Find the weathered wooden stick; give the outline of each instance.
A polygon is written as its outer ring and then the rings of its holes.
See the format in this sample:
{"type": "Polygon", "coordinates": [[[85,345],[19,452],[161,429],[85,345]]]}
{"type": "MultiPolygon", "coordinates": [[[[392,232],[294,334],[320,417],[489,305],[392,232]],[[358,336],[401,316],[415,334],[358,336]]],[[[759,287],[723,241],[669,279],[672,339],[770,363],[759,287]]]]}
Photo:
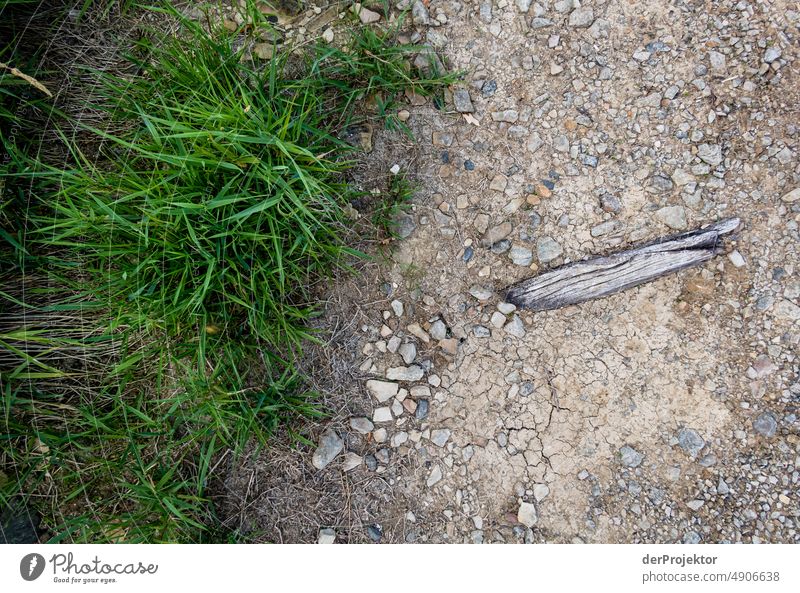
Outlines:
{"type": "Polygon", "coordinates": [[[698,230],[661,238],[651,243],[604,257],[597,257],[564,265],[529,279],[520,282],[508,288],[505,300],[519,307],[534,310],[550,310],[599,298],[630,288],[680,270],[698,265],[710,259],[719,252],[719,237],[735,230],[740,224],[739,218],[730,218],[698,230]]]}

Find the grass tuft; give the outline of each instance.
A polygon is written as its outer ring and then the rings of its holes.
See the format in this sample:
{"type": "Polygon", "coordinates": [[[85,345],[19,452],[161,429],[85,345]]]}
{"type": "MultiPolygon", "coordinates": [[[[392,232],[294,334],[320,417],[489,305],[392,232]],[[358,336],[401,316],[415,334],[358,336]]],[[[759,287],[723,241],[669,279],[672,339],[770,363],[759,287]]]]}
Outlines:
{"type": "MultiPolygon", "coordinates": [[[[409,64],[419,48],[395,44],[396,30],[357,29],[344,49],[319,44],[303,48],[277,47],[266,64],[252,57],[255,32],[270,25],[251,10],[251,21],[239,31],[207,30],[166,3],[149,9],[180,25],[177,37],[150,30],[131,50],[129,74],[88,71],[95,92],[89,108],[104,110],[106,126],[93,126],[63,116],[58,122],[63,162],[42,161],[34,141],[23,143],[2,135],[5,154],[0,212],[0,311],[0,388],[4,408],[0,441],[0,505],[36,509],[52,542],[195,542],[229,538],[215,514],[207,489],[217,463],[302,418],[322,415],[295,364],[305,343],[316,338],[306,324],[315,311],[310,286],[344,268],[357,255],[346,212],[361,193],[347,183],[347,172],[358,157],[357,149],[340,139],[345,128],[373,118],[401,130],[389,115],[406,90],[430,96],[454,81],[452,75],[424,77],[409,64]],[[365,110],[365,98],[379,96],[377,114],[365,110]]],[[[0,71],[0,120],[12,118],[19,103],[30,104],[30,99],[10,92],[11,85],[35,80],[0,71]]],[[[401,175],[392,179],[391,201],[375,219],[379,225],[402,209],[413,191],[401,175]]]]}

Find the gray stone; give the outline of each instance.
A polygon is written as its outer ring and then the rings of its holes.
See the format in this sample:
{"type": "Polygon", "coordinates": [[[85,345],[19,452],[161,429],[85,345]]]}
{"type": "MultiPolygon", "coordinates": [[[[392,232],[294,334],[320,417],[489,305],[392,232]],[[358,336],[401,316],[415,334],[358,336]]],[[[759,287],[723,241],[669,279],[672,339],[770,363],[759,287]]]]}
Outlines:
{"type": "Polygon", "coordinates": [[[420,380],[424,374],[423,370],[420,366],[414,365],[406,367],[393,367],[388,369],[386,373],[386,378],[395,381],[409,381],[411,382],[420,380]]]}
{"type": "Polygon", "coordinates": [[[679,186],[684,186],[695,181],[694,176],[690,173],[682,169],[678,168],[673,173],[671,178],[674,183],[679,186]]]}
{"type": "Polygon", "coordinates": [[[451,435],[451,431],[447,429],[437,429],[432,431],[430,439],[436,446],[440,447],[444,447],[450,436],[451,435]]]}
{"type": "Polygon", "coordinates": [[[529,266],[532,261],[533,255],[530,249],[520,246],[513,246],[508,254],[510,258],[515,265],[525,266],[529,266]]]}
{"type": "Polygon", "coordinates": [[[678,434],[678,444],[686,453],[695,458],[705,446],[705,441],[696,430],[689,428],[682,428],[678,434]]]}
{"type": "Polygon", "coordinates": [[[512,224],[507,221],[500,224],[492,226],[487,230],[482,239],[481,242],[484,246],[490,246],[507,237],[512,232],[513,228],[512,224]]]}
{"type": "Polygon", "coordinates": [[[538,521],[538,514],[534,503],[522,502],[519,507],[517,519],[521,524],[529,528],[534,527],[538,521]]]}
{"type": "Polygon", "coordinates": [[[663,175],[657,174],[651,178],[651,186],[656,190],[662,192],[670,192],[673,188],[673,184],[672,180],[663,175]]]}
{"type": "Polygon", "coordinates": [[[343,471],[351,471],[362,464],[363,460],[362,457],[355,453],[349,452],[344,455],[342,463],[342,467],[343,471]]]}
{"type": "Polygon", "coordinates": [[[427,399],[421,399],[417,401],[417,407],[415,411],[415,418],[418,420],[422,420],[426,418],[428,414],[429,408],[429,403],[427,399]]]}
{"type": "Polygon", "coordinates": [[[516,0],[516,4],[520,12],[524,13],[528,13],[532,0],[516,0]]]}
{"type": "Polygon", "coordinates": [[[404,343],[399,347],[398,352],[405,363],[409,365],[415,360],[417,353],[417,346],[413,343],[404,343]]]}
{"type": "Polygon", "coordinates": [[[493,291],[485,286],[477,285],[472,285],[469,290],[469,293],[475,298],[482,301],[490,299],[493,295],[493,291]]]}
{"type": "Polygon", "coordinates": [[[530,25],[532,29],[539,29],[549,27],[553,25],[553,21],[543,17],[535,17],[530,20],[530,25]]]}
{"type": "Polygon", "coordinates": [[[511,109],[505,109],[507,110],[497,111],[491,112],[491,117],[493,121],[498,122],[514,123],[518,121],[519,117],[518,111],[511,109]]]}
{"type": "Polygon", "coordinates": [[[405,213],[399,213],[393,220],[396,232],[400,238],[408,238],[416,229],[416,224],[412,215],[405,213]]]}
{"type": "Polygon", "coordinates": [[[368,418],[364,417],[356,417],[350,419],[350,425],[352,429],[361,434],[366,434],[370,433],[374,429],[374,425],[368,418]]]}
{"type": "Polygon", "coordinates": [[[699,534],[694,531],[689,531],[684,534],[683,541],[684,544],[698,544],[701,542],[701,538],[699,534]]]}
{"type": "Polygon", "coordinates": [[[503,327],[506,322],[506,318],[503,314],[496,310],[492,315],[490,320],[493,326],[499,329],[503,327]]]}
{"type": "Polygon", "coordinates": [[[709,62],[712,69],[718,71],[724,71],[727,65],[725,55],[717,51],[710,51],[708,54],[709,58],[709,62]]]}
{"type": "Polygon", "coordinates": [[[378,13],[370,10],[357,3],[352,6],[354,10],[363,24],[369,24],[378,22],[381,18],[381,15],[378,13]]]}
{"type": "Polygon", "coordinates": [[[771,63],[780,58],[782,54],[781,48],[774,46],[770,46],[765,52],[762,60],[766,63],[771,63]]]}
{"type": "Polygon", "coordinates": [[[440,466],[437,463],[432,469],[426,482],[427,487],[431,487],[438,483],[442,478],[442,471],[440,466]]]}
{"type": "Polygon", "coordinates": [[[570,146],[569,140],[566,135],[559,135],[554,138],[553,147],[556,151],[565,153],[570,151],[570,146]]]}
{"type": "Polygon", "coordinates": [[[511,248],[511,243],[508,239],[503,239],[491,245],[491,252],[497,255],[501,255],[507,251],[511,248]]]}
{"type": "Polygon", "coordinates": [[[561,256],[563,252],[563,250],[559,243],[552,238],[547,236],[540,238],[537,242],[537,257],[541,263],[547,263],[561,256]]]}
{"type": "Polygon", "coordinates": [[[688,226],[686,211],[683,206],[668,206],[655,211],[655,216],[657,219],[671,228],[677,230],[685,230],[688,226]]]}
{"type": "Polygon", "coordinates": [[[696,499],[690,501],[686,503],[689,508],[694,511],[698,511],[704,504],[703,500],[696,499]]]}
{"type": "Polygon", "coordinates": [[[453,99],[456,110],[461,113],[471,113],[475,111],[468,90],[460,87],[455,89],[453,92],[453,99]]]}
{"type": "Polygon", "coordinates": [[[320,529],[318,536],[318,544],[335,544],[336,534],[334,530],[329,528],[320,529]]]}
{"type": "Polygon", "coordinates": [[[621,463],[627,467],[634,468],[640,465],[643,459],[643,455],[628,445],[621,447],[619,451],[620,459],[621,463]]]}
{"type": "Polygon", "coordinates": [[[516,310],[516,306],[510,303],[502,302],[498,303],[497,307],[500,312],[506,315],[512,313],[516,310]]]}
{"type": "Polygon", "coordinates": [[[520,338],[524,337],[526,333],[523,323],[520,317],[515,314],[510,322],[504,328],[507,333],[515,337],[520,338]]]}
{"type": "Polygon", "coordinates": [[[722,149],[720,145],[712,144],[704,144],[699,145],[697,156],[703,161],[713,166],[721,164],[723,160],[722,149]]]}
{"type": "Polygon", "coordinates": [[[604,193],[600,198],[601,207],[604,211],[614,213],[619,213],[622,209],[622,205],[619,199],[613,195],[608,193],[604,193]]]}
{"type": "Polygon", "coordinates": [[[588,7],[582,7],[574,10],[569,17],[569,25],[578,28],[589,28],[594,21],[594,13],[592,8],[588,7]]]}
{"type": "Polygon", "coordinates": [[[613,220],[610,220],[595,226],[591,229],[590,233],[592,237],[598,237],[603,236],[615,230],[617,226],[617,222],[613,220]]]}
{"type": "Polygon", "coordinates": [[[378,423],[391,422],[393,418],[390,407],[378,407],[373,412],[373,422],[378,423]]]}
{"type": "Polygon", "coordinates": [[[554,4],[554,8],[557,12],[561,14],[565,14],[569,12],[574,8],[575,2],[574,0],[557,0],[554,4]]]}
{"type": "Polygon", "coordinates": [[[481,338],[485,338],[490,337],[491,333],[489,329],[483,326],[478,325],[473,328],[473,333],[476,337],[481,338]]]}
{"type": "Polygon", "coordinates": [[[770,412],[764,412],[757,417],[753,422],[753,429],[759,434],[766,437],[771,437],[775,435],[778,427],[775,416],[770,412]]]}
{"type": "Polygon", "coordinates": [[[445,324],[442,320],[436,320],[430,325],[429,333],[432,338],[436,340],[442,340],[446,338],[447,328],[445,324]]]}
{"type": "Polygon", "coordinates": [[[336,432],[332,429],[328,429],[321,435],[319,444],[312,457],[312,463],[315,468],[319,470],[324,468],[343,450],[344,444],[342,440],[336,432]]]}
{"type": "Polygon", "coordinates": [[[368,380],[366,384],[367,388],[378,401],[382,403],[394,397],[398,392],[398,383],[376,380],[368,380]]]}
{"type": "Polygon", "coordinates": [[[396,300],[391,301],[390,305],[394,313],[397,317],[401,317],[404,312],[404,307],[402,301],[396,300]]]}
{"type": "Polygon", "coordinates": [[[430,25],[430,20],[429,13],[423,2],[418,0],[413,3],[411,10],[412,22],[416,25],[430,25]]]}
{"type": "Polygon", "coordinates": [[[485,23],[490,23],[492,19],[492,3],[488,1],[485,1],[480,4],[479,11],[479,15],[481,20],[485,23]]]}
{"type": "Polygon", "coordinates": [[[793,203],[800,200],[800,186],[787,193],[782,196],[781,199],[784,202],[789,203],[793,203]]]}

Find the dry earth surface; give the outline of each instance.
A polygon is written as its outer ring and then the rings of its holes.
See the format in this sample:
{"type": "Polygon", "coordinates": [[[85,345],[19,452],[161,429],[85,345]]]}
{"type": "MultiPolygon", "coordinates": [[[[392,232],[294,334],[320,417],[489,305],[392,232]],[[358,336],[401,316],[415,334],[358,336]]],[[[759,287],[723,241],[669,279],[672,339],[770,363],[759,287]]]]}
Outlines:
{"type": "MultiPolygon", "coordinates": [[[[416,142],[378,131],[358,182],[370,191],[395,163],[418,180],[414,207],[400,222],[401,236],[387,259],[365,264],[360,277],[344,279],[326,290],[330,299],[319,324],[328,342],[310,353],[308,366],[335,415],[314,429],[318,450],[275,446],[233,467],[225,483],[227,524],[256,541],[419,542],[800,542],[800,439],[798,433],[800,310],[799,220],[800,216],[798,36],[800,5],[786,1],[474,1],[397,2],[389,15],[373,7],[381,22],[394,17],[396,5],[413,7],[409,40],[430,45],[452,69],[465,71],[465,79],[440,108],[411,96],[406,107],[416,142]],[[503,288],[542,270],[731,216],[742,217],[741,229],[712,262],[602,300],[543,313],[520,312],[502,301],[503,288]]],[[[299,31],[332,39],[343,5],[331,12],[310,5],[297,19],[331,15],[332,23],[299,31]]]]}

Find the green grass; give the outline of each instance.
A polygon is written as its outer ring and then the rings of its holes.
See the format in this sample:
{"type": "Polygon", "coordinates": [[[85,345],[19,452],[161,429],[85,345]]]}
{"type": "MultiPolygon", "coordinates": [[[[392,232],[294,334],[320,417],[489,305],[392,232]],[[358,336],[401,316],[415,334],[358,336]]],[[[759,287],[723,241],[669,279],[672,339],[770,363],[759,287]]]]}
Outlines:
{"type": "MultiPolygon", "coordinates": [[[[180,38],[152,32],[131,50],[131,75],[88,72],[96,83],[91,107],[104,109],[107,125],[95,129],[64,117],[59,120],[62,163],[40,160],[35,136],[23,144],[2,135],[5,154],[0,212],[0,385],[4,426],[0,438],[0,505],[36,509],[53,541],[190,542],[228,540],[231,535],[220,525],[207,491],[216,466],[228,452],[239,454],[248,442],[264,443],[278,430],[296,431],[298,419],[322,414],[295,367],[304,345],[315,338],[306,325],[315,312],[312,287],[358,257],[345,207],[361,193],[348,183],[348,171],[359,153],[340,139],[342,130],[369,117],[401,130],[390,114],[404,90],[433,94],[455,80],[451,74],[424,78],[409,65],[416,48],[394,44],[395,31],[356,28],[346,48],[315,45],[296,52],[276,47],[274,59],[264,63],[250,59],[248,31],[209,33],[165,4],[152,9],[181,24],[180,38]],[[379,96],[377,114],[364,109],[365,98],[379,96]]],[[[16,93],[20,81],[0,72],[1,120],[7,124],[33,98],[16,93]]],[[[401,175],[392,181],[392,201],[381,215],[389,219],[413,191],[401,175]]]]}

